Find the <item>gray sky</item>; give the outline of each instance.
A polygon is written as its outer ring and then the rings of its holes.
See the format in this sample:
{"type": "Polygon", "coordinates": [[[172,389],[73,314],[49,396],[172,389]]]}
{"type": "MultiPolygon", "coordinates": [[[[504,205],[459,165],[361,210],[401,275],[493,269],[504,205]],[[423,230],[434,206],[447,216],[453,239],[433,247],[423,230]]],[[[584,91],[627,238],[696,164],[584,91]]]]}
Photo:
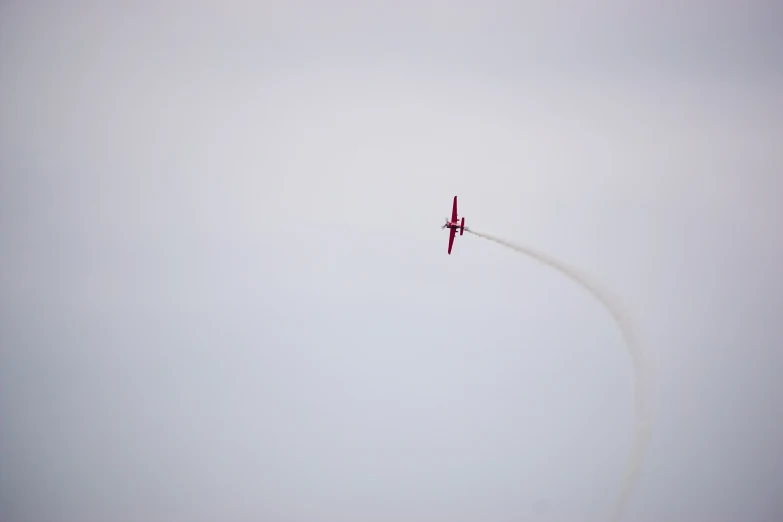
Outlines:
{"type": "Polygon", "coordinates": [[[0,514],[3,521],[167,520],[392,521],[605,521],[617,496],[633,433],[634,374],[621,335],[604,308],[562,275],[476,236],[458,237],[451,257],[441,225],[455,193],[469,227],[536,247],[589,273],[625,302],[656,377],[654,430],[626,521],[771,521],[783,518],[782,408],[783,212],[783,39],[779,27],[782,11],[770,2],[671,2],[534,7],[518,2],[398,2],[359,8],[348,2],[248,7],[249,3],[60,3],[7,1],[0,8],[0,514]]]}

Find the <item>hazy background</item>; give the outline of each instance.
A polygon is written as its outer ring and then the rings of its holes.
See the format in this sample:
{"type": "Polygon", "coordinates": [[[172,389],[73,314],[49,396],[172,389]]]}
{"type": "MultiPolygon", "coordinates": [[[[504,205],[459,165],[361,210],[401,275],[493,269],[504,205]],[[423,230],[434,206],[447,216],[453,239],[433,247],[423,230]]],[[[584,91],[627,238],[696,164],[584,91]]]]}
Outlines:
{"type": "Polygon", "coordinates": [[[771,2],[608,2],[537,6],[516,2],[390,2],[359,6],[358,2],[147,2],[4,2],[0,6],[0,515],[4,522],[261,520],[278,521],[605,521],[619,489],[633,428],[633,372],[617,326],[592,297],[558,273],[475,236],[458,237],[449,258],[443,220],[456,193],[468,226],[542,249],[594,275],[626,303],[656,369],[655,431],[627,517],[627,521],[774,521],[783,519],[783,350],[783,206],[783,9],[771,2]]]}

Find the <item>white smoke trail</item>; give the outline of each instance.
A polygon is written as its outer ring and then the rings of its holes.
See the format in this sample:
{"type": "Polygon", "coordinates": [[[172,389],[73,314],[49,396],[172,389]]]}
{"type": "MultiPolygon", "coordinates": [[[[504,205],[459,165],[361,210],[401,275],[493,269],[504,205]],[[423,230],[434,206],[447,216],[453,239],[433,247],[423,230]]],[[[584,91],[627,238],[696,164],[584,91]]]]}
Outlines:
{"type": "Polygon", "coordinates": [[[554,258],[531,248],[514,244],[499,238],[471,230],[466,227],[465,231],[494,242],[521,253],[557,270],[586,289],[608,310],[618,325],[624,337],[634,369],[635,381],[635,428],[634,437],[621,487],[620,493],[612,512],[611,521],[619,521],[624,513],[640,472],[652,430],[652,374],[648,363],[645,359],[643,349],[635,337],[631,320],[615,298],[610,298],[609,294],[584,274],[554,258]]]}

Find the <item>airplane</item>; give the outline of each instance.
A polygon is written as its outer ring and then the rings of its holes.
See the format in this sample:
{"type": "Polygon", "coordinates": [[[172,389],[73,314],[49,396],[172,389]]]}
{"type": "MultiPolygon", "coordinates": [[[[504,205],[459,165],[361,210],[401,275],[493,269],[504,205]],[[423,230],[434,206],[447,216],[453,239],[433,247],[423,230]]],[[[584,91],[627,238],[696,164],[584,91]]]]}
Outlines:
{"type": "Polygon", "coordinates": [[[458,227],[461,235],[463,235],[464,229],[465,218],[461,217],[461,222],[458,221],[457,212],[457,197],[455,194],[453,201],[452,216],[450,221],[446,217],[446,223],[442,227],[443,229],[448,228],[450,229],[449,237],[448,252],[449,256],[451,253],[452,247],[458,227]]]}

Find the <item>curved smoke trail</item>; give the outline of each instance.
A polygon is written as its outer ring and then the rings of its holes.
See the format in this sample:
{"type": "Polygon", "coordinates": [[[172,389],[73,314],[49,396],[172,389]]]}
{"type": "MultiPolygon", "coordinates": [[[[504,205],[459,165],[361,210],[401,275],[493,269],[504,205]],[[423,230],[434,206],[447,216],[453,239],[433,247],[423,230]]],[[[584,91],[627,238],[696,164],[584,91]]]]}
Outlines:
{"type": "Polygon", "coordinates": [[[471,230],[466,227],[465,231],[494,242],[521,253],[555,269],[583,287],[607,309],[619,326],[629,351],[635,374],[635,428],[634,437],[621,487],[620,493],[613,510],[611,520],[619,521],[624,513],[639,474],[652,430],[652,375],[640,344],[635,337],[630,318],[614,298],[610,298],[608,293],[602,289],[586,275],[550,256],[527,247],[514,244],[499,238],[471,230]]]}

